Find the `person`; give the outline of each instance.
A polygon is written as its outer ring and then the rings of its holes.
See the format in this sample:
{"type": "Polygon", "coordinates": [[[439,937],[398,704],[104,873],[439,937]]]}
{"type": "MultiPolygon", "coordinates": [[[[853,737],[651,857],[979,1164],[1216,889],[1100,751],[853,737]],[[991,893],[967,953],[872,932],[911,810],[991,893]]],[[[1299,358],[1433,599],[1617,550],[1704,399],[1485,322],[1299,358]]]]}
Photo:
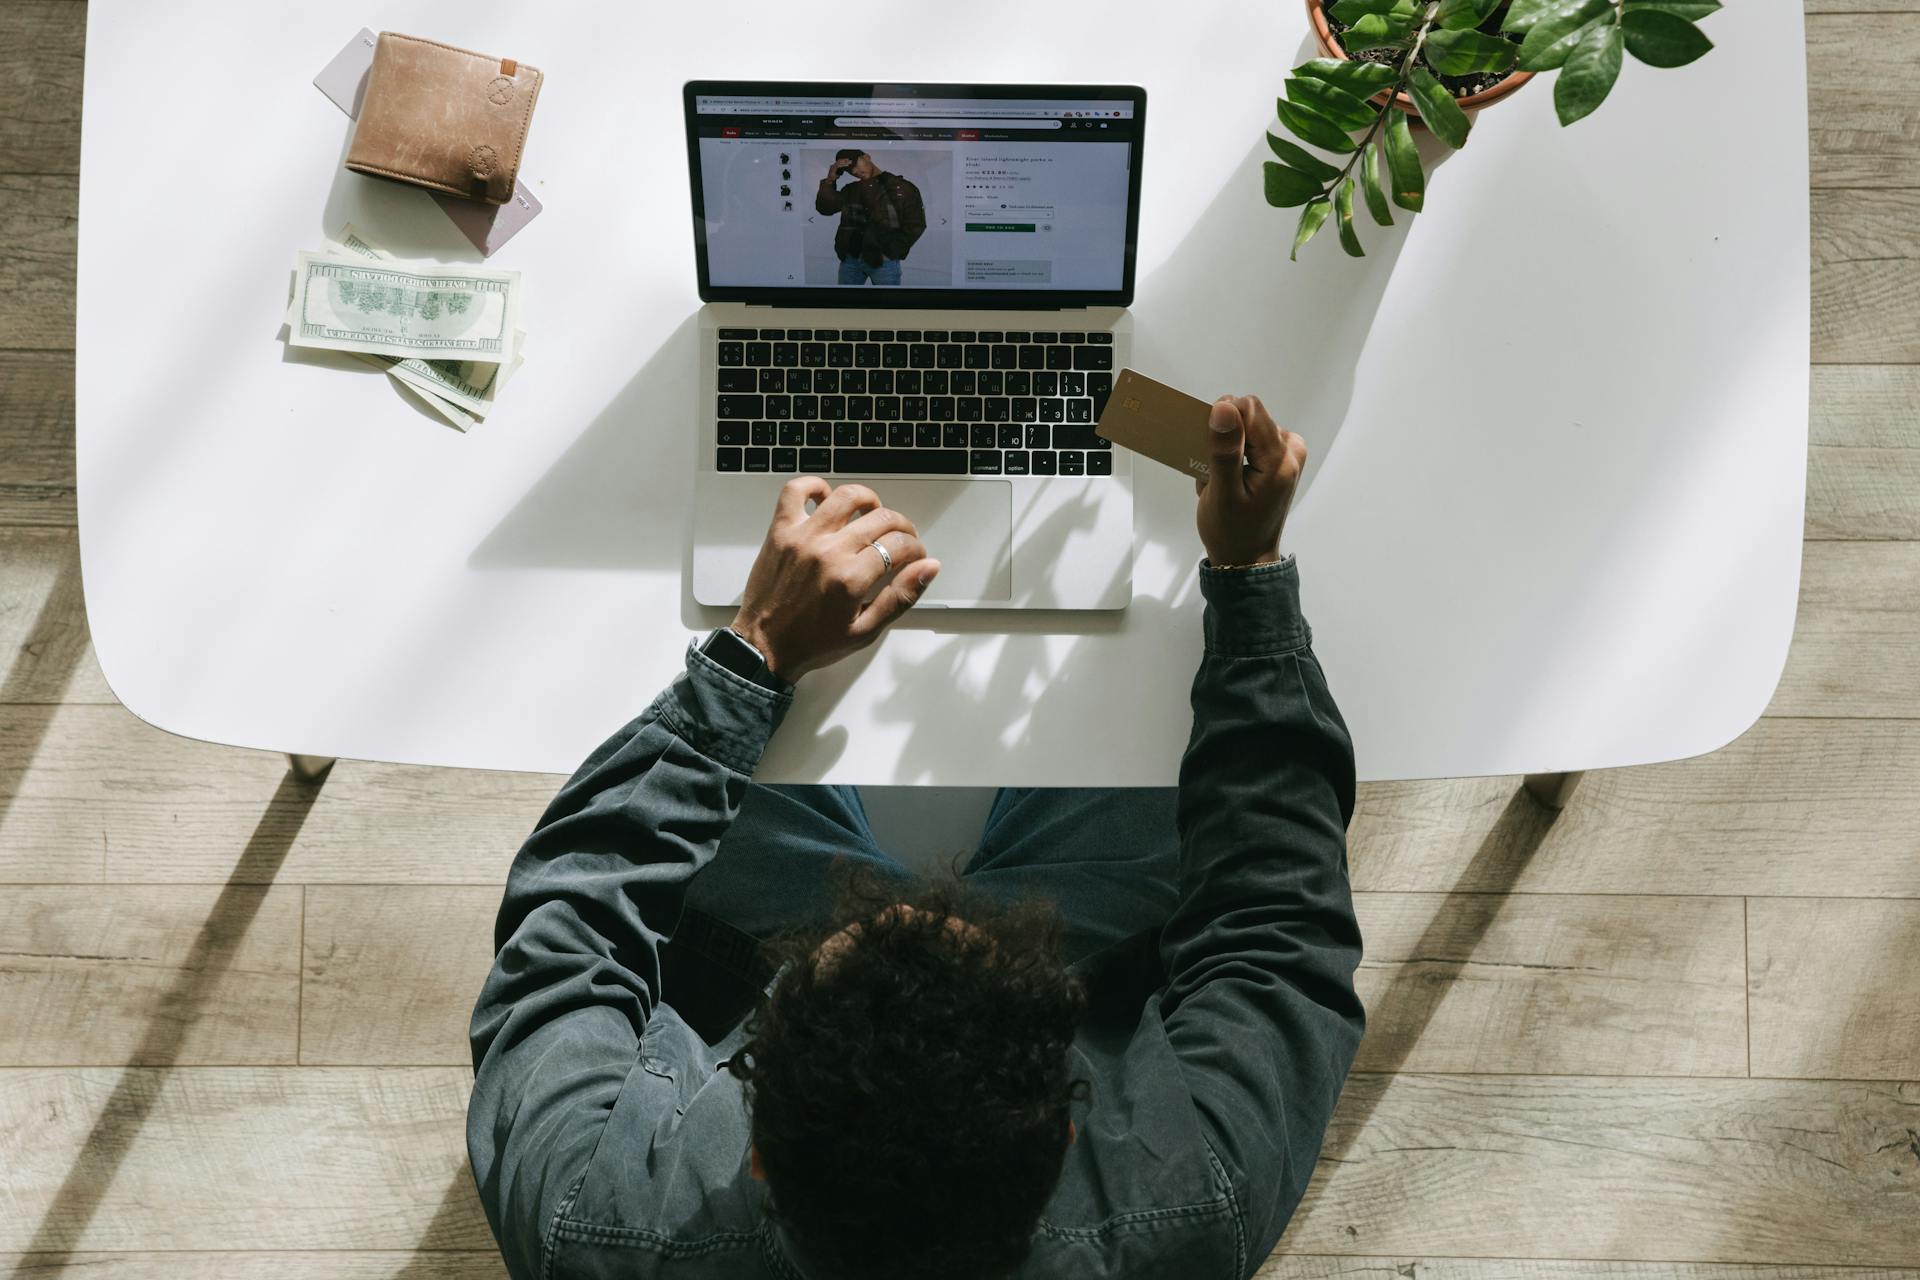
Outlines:
{"type": "Polygon", "coordinates": [[[927,226],[920,188],[902,176],[879,169],[867,152],[852,148],[839,150],[820,183],[814,204],[819,214],[841,216],[834,238],[834,251],[839,263],[836,282],[841,285],[900,285],[902,263],[927,226]],[[856,179],[842,189],[836,186],[843,173],[856,179]]]}
{"type": "Polygon", "coordinates": [[[1214,404],[1210,477],[1197,483],[1204,622],[1191,729],[1176,788],[999,792],[977,850],[957,880],[919,881],[878,849],[852,788],[755,786],[754,768],[808,675],[873,642],[917,601],[940,568],[911,523],[863,486],[802,477],[786,483],[732,627],[739,647],[690,646],[683,674],[567,781],[512,864],[496,926],[497,955],[471,1020],[470,1168],[511,1276],[986,1280],[999,1277],[1251,1276],[1300,1201],[1365,1023],[1352,978],[1362,952],[1344,854],[1355,789],[1353,752],[1301,616],[1297,564],[1278,545],[1306,449],[1251,396],[1214,404]]]}

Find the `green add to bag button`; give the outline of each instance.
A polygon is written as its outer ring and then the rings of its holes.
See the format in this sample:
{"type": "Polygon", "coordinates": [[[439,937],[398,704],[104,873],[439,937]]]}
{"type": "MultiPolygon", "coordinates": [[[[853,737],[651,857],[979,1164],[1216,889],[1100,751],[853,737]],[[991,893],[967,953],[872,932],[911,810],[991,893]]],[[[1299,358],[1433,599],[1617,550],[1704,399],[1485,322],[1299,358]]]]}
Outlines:
{"type": "Polygon", "coordinates": [[[965,223],[965,230],[969,232],[1036,232],[1036,224],[990,222],[988,223],[965,223]]]}

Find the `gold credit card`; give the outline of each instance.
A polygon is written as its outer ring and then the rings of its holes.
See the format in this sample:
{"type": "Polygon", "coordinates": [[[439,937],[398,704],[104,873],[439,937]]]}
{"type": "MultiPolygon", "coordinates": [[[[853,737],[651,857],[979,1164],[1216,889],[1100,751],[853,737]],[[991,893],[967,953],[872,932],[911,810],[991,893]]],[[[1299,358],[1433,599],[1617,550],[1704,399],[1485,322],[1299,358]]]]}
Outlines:
{"type": "Polygon", "coordinates": [[[1210,402],[1192,396],[1127,367],[1121,370],[1097,425],[1098,434],[1176,470],[1197,477],[1207,476],[1211,451],[1210,402]]]}

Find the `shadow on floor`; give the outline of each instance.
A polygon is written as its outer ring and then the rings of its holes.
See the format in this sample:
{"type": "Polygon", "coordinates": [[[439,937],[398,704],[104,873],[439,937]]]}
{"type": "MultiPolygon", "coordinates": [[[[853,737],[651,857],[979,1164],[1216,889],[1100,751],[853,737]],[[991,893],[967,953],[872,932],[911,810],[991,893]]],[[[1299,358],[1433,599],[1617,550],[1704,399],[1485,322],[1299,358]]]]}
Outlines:
{"type": "Polygon", "coordinates": [[[141,1042],[127,1060],[134,1066],[161,1069],[157,1072],[129,1069],[122,1073],[25,1250],[38,1256],[34,1263],[53,1271],[79,1248],[119,1168],[139,1136],[186,1038],[236,957],[265,895],[254,886],[274,879],[320,791],[319,785],[302,782],[290,772],[282,779],[235,870],[217,898],[170,986],[160,995],[141,1042]]]}
{"type": "MultiPolygon", "coordinates": [[[[19,648],[0,686],[0,706],[59,703],[77,670],[88,643],[83,625],[77,636],[65,634],[62,619],[83,617],[78,544],[74,541],[63,548],[60,562],[33,624],[22,635],[19,648]]],[[[0,761],[0,777],[23,778],[35,758],[52,718],[51,711],[39,717],[19,717],[23,730],[8,746],[9,760],[0,761]]],[[[0,820],[4,820],[13,798],[20,788],[18,784],[0,788],[0,820]]]]}
{"type": "Polygon", "coordinates": [[[493,1250],[477,1251],[467,1247],[477,1238],[485,1239],[487,1235],[483,1214],[469,1168],[463,1160],[411,1257],[391,1274],[391,1280],[507,1280],[503,1259],[493,1250]]]}

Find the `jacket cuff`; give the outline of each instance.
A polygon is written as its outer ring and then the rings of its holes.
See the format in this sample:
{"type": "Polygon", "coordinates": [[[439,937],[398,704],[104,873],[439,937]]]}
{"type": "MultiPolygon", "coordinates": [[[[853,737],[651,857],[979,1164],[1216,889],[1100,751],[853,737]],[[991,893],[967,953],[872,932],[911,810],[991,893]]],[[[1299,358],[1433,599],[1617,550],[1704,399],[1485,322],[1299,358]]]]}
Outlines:
{"type": "Polygon", "coordinates": [[[1312,635],[1300,609],[1297,565],[1291,553],[1275,563],[1246,568],[1216,569],[1203,559],[1200,566],[1200,588],[1206,603],[1204,619],[1205,646],[1208,653],[1230,657],[1255,657],[1288,653],[1309,647],[1312,635]]]}
{"type": "Polygon", "coordinates": [[[741,774],[751,775],[757,767],[768,742],[793,702],[792,691],[778,692],[734,674],[700,652],[696,644],[688,644],[685,674],[676,679],[656,703],[660,719],[679,737],[710,758],[741,774]]]}

